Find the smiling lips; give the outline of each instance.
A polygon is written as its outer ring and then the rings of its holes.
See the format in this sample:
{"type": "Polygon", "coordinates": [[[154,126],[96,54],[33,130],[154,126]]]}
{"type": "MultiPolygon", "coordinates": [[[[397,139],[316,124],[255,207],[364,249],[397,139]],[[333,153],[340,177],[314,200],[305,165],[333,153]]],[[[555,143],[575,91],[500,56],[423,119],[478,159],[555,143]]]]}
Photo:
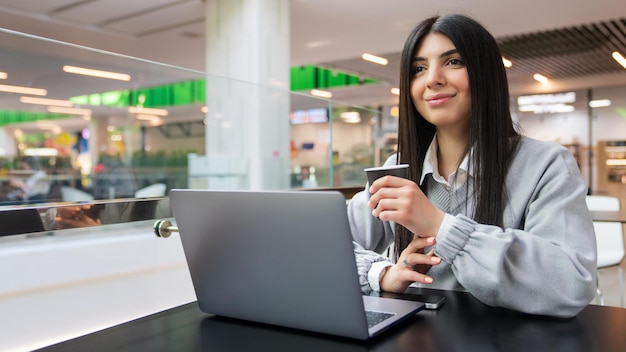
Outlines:
{"type": "Polygon", "coordinates": [[[455,94],[438,94],[427,97],[426,100],[429,105],[429,106],[434,107],[439,106],[448,102],[451,98],[455,96],[455,94]]]}

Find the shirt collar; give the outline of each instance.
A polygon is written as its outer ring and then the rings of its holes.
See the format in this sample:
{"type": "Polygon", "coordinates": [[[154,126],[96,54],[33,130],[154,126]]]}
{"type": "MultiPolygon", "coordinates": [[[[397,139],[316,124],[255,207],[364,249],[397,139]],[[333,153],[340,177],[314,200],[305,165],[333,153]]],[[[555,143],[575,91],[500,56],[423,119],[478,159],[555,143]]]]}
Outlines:
{"type": "MultiPolygon", "coordinates": [[[[443,180],[443,177],[439,173],[437,165],[438,165],[437,152],[438,148],[437,135],[435,134],[426,153],[425,158],[423,163],[422,172],[419,184],[421,185],[428,174],[432,174],[434,179],[439,180],[443,180]]],[[[469,155],[473,153],[473,147],[469,154],[465,155],[465,156],[459,166],[457,173],[466,173],[470,176],[474,177],[474,169],[472,164],[470,168],[469,155]]]]}

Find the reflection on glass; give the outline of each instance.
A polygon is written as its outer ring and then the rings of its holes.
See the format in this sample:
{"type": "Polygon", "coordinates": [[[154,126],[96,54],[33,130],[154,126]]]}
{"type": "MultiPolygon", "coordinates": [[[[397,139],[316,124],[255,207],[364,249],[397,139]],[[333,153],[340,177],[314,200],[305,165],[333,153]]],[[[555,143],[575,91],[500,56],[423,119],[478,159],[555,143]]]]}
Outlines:
{"type": "MultiPolygon", "coordinates": [[[[5,63],[8,85],[34,88],[42,96],[34,97],[26,92],[0,92],[0,206],[43,205],[53,203],[163,196],[172,188],[323,188],[343,186],[363,187],[366,179],[361,169],[379,163],[390,153],[373,136],[393,134],[397,127],[388,115],[389,107],[363,107],[312,97],[301,79],[295,87],[303,93],[211,76],[204,73],[58,42],[0,29],[0,55],[5,63]],[[35,172],[27,173],[20,163],[27,156],[38,162],[37,174],[46,176],[38,194],[26,190],[27,181],[35,172]],[[68,66],[125,74],[128,80],[116,80],[64,72],[62,68],[68,66]],[[284,125],[262,125],[266,118],[277,114],[284,117],[284,125]],[[165,189],[157,193],[149,193],[157,185],[165,185],[165,189]],[[261,111],[260,119],[252,120],[251,111],[261,111]],[[260,130],[256,136],[250,137],[250,129],[260,130]]],[[[292,70],[292,75],[312,73],[317,70],[292,70]]],[[[350,84],[362,84],[357,77],[351,77],[350,84]]],[[[364,80],[368,84],[376,84],[376,80],[364,80]]]]}

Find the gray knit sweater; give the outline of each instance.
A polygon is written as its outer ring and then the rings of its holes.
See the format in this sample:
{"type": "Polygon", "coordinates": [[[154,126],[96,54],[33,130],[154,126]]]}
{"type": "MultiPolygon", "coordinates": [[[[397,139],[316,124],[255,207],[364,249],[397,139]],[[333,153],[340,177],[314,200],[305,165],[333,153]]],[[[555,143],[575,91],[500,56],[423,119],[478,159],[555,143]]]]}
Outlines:
{"type": "MultiPolygon", "coordinates": [[[[505,181],[508,198],[504,211],[504,228],[477,223],[466,210],[472,207],[456,206],[447,215],[437,237],[435,252],[442,260],[441,264],[432,267],[428,274],[435,281],[426,287],[441,289],[467,291],[486,304],[508,308],[528,313],[564,317],[574,316],[595,297],[596,285],[596,247],[593,225],[585,200],[587,189],[576,163],[570,152],[558,144],[538,141],[523,137],[505,181]]],[[[377,280],[384,266],[392,265],[387,256],[382,255],[393,243],[393,223],[383,222],[372,216],[367,204],[369,193],[364,191],[352,197],[348,211],[361,283],[364,292],[380,289],[377,280]]],[[[394,155],[385,164],[396,164],[394,155]]]]}

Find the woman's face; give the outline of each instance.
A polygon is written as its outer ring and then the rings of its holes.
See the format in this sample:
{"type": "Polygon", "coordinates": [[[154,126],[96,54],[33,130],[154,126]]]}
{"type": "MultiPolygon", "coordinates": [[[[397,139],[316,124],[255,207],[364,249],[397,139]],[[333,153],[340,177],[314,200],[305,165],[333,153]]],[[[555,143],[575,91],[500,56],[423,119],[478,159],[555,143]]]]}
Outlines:
{"type": "Polygon", "coordinates": [[[424,118],[439,130],[448,129],[467,131],[471,112],[471,100],[468,75],[464,60],[460,55],[453,44],[446,36],[436,33],[431,33],[426,36],[416,51],[412,61],[412,69],[411,96],[415,107],[424,118]]]}

